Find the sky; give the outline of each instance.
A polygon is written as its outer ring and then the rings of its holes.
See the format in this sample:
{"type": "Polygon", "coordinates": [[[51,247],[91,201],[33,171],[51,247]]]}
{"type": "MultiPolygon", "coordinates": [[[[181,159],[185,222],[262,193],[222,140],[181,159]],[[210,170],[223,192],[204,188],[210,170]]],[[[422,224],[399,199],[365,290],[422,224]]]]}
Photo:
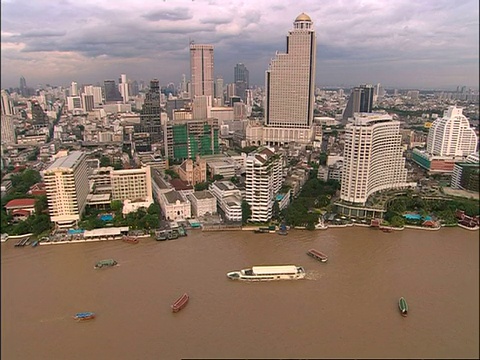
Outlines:
{"type": "Polygon", "coordinates": [[[2,0],[1,6],[1,88],[18,87],[20,77],[25,76],[29,88],[44,84],[68,86],[73,80],[80,84],[97,84],[106,79],[117,79],[124,73],[128,79],[148,82],[154,78],[159,79],[161,85],[179,84],[184,73],[190,79],[189,42],[214,45],[215,76],[223,78],[225,84],[233,81],[234,64],[243,63],[250,70],[250,84],[264,86],[265,72],[277,52],[286,52],[286,37],[296,17],[303,12],[311,17],[317,38],[316,87],[346,86],[381,83],[385,88],[455,89],[458,85],[479,89],[479,0],[297,0],[293,1],[253,0],[133,0],[2,0]]]}

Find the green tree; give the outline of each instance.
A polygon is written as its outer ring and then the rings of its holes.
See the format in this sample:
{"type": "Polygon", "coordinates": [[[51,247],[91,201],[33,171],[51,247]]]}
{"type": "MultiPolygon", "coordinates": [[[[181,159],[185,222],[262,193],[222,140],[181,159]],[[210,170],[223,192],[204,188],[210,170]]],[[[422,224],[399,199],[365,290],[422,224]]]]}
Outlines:
{"type": "Polygon", "coordinates": [[[197,183],[194,187],[195,191],[200,191],[207,190],[209,186],[209,183],[207,182],[200,182],[202,183],[197,183]]]}
{"type": "Polygon", "coordinates": [[[122,201],[118,200],[114,200],[110,202],[110,207],[116,214],[121,213],[123,209],[123,205],[122,201]]]}
{"type": "Polygon", "coordinates": [[[100,159],[100,166],[103,167],[107,167],[111,166],[111,159],[109,157],[102,155],[100,159]]]}
{"type": "Polygon", "coordinates": [[[45,195],[40,195],[42,196],[38,196],[36,201],[35,204],[35,213],[36,215],[40,215],[44,213],[44,211],[47,211],[48,209],[48,203],[47,196],[45,195]]]}
{"type": "Polygon", "coordinates": [[[242,209],[242,223],[245,224],[247,223],[250,218],[252,214],[251,209],[251,207],[246,200],[243,200],[241,205],[242,209]]]}

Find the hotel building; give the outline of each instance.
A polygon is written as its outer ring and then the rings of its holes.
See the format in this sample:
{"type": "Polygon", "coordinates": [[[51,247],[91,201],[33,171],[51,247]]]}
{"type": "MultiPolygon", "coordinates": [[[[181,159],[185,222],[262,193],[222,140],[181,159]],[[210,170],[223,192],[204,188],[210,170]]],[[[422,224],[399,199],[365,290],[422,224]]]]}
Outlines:
{"type": "Polygon", "coordinates": [[[89,190],[88,170],[85,158],[86,154],[81,151],[73,151],[69,155],[58,158],[43,172],[43,176],[46,189],[50,218],[58,228],[68,228],[73,226],[78,223],[84,211],[89,190]]]}
{"type": "Polygon", "coordinates": [[[407,170],[405,166],[405,159],[402,154],[400,127],[400,122],[392,120],[391,115],[379,113],[355,113],[353,120],[346,125],[344,155],[340,197],[344,202],[364,205],[371,194],[383,190],[408,187],[413,185],[407,182],[407,170]]]}

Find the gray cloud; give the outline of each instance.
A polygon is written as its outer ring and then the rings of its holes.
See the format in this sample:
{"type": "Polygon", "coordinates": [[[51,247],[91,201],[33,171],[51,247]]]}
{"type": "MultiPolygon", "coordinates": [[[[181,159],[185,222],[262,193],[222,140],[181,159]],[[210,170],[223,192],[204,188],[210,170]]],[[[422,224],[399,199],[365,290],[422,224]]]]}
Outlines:
{"type": "MultiPolygon", "coordinates": [[[[265,70],[277,51],[285,52],[286,37],[297,15],[304,11],[312,18],[317,35],[317,84],[321,86],[345,82],[380,82],[394,86],[423,86],[421,81],[435,86],[478,85],[479,24],[477,0],[400,0],[385,2],[362,0],[316,2],[300,0],[286,4],[268,0],[256,1],[221,2],[202,0],[179,2],[145,0],[141,2],[131,1],[84,0],[80,2],[63,2],[13,0],[2,4],[2,86],[15,86],[20,75],[32,73],[32,81],[67,84],[74,79],[81,82],[80,76],[90,77],[115,70],[147,79],[156,77],[166,82],[178,82],[182,73],[189,75],[189,41],[213,44],[215,48],[215,73],[232,82],[234,65],[241,61],[249,68],[252,82],[263,85],[265,70]],[[44,62],[52,64],[41,71],[30,70],[32,62],[39,66],[44,62]],[[83,69],[81,73],[75,73],[79,66],[83,69]]],[[[109,74],[115,78],[119,74],[109,74]]]]}

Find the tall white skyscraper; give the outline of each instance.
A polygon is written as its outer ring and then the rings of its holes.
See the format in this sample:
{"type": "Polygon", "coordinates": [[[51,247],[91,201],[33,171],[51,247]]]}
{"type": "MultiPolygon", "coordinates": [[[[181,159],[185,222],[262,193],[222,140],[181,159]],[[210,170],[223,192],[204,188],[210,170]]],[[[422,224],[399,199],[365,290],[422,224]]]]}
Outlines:
{"type": "Polygon", "coordinates": [[[13,115],[13,103],[9,95],[5,90],[1,90],[1,114],[4,115],[13,115]]]}
{"type": "Polygon", "coordinates": [[[407,170],[405,166],[405,159],[402,153],[400,126],[400,121],[393,121],[391,115],[380,113],[355,113],[353,120],[346,124],[343,168],[341,186],[341,200],[351,203],[364,205],[371,194],[382,190],[408,187],[407,178],[407,170]]]}
{"type": "Polygon", "coordinates": [[[214,49],[213,45],[205,45],[190,43],[190,55],[191,77],[191,95],[192,99],[196,96],[202,95],[214,97],[214,49]]]}
{"type": "Polygon", "coordinates": [[[269,68],[266,72],[265,84],[266,90],[265,122],[267,126],[265,130],[266,142],[272,142],[283,143],[291,141],[304,142],[310,141],[313,119],[316,52],[316,37],[311,18],[303,12],[295,20],[293,26],[287,37],[287,53],[277,53],[275,57],[270,63],[269,68]],[[272,131],[267,128],[280,128],[280,131],[272,131]],[[289,131],[292,129],[301,129],[304,131],[289,131]]]}
{"type": "Polygon", "coordinates": [[[72,81],[71,83],[70,92],[70,96],[76,96],[80,95],[78,93],[78,86],[77,82],[72,81]]]}
{"type": "Polygon", "coordinates": [[[121,77],[119,86],[119,90],[121,95],[123,99],[123,103],[127,103],[129,99],[129,85],[127,79],[126,74],[121,74],[121,77]]]}
{"type": "Polygon", "coordinates": [[[465,157],[477,151],[478,139],[474,129],[470,127],[469,121],[463,114],[463,108],[454,106],[450,106],[444,113],[443,117],[434,121],[429,131],[427,139],[427,146],[426,150],[429,155],[442,156],[465,157]]]}

